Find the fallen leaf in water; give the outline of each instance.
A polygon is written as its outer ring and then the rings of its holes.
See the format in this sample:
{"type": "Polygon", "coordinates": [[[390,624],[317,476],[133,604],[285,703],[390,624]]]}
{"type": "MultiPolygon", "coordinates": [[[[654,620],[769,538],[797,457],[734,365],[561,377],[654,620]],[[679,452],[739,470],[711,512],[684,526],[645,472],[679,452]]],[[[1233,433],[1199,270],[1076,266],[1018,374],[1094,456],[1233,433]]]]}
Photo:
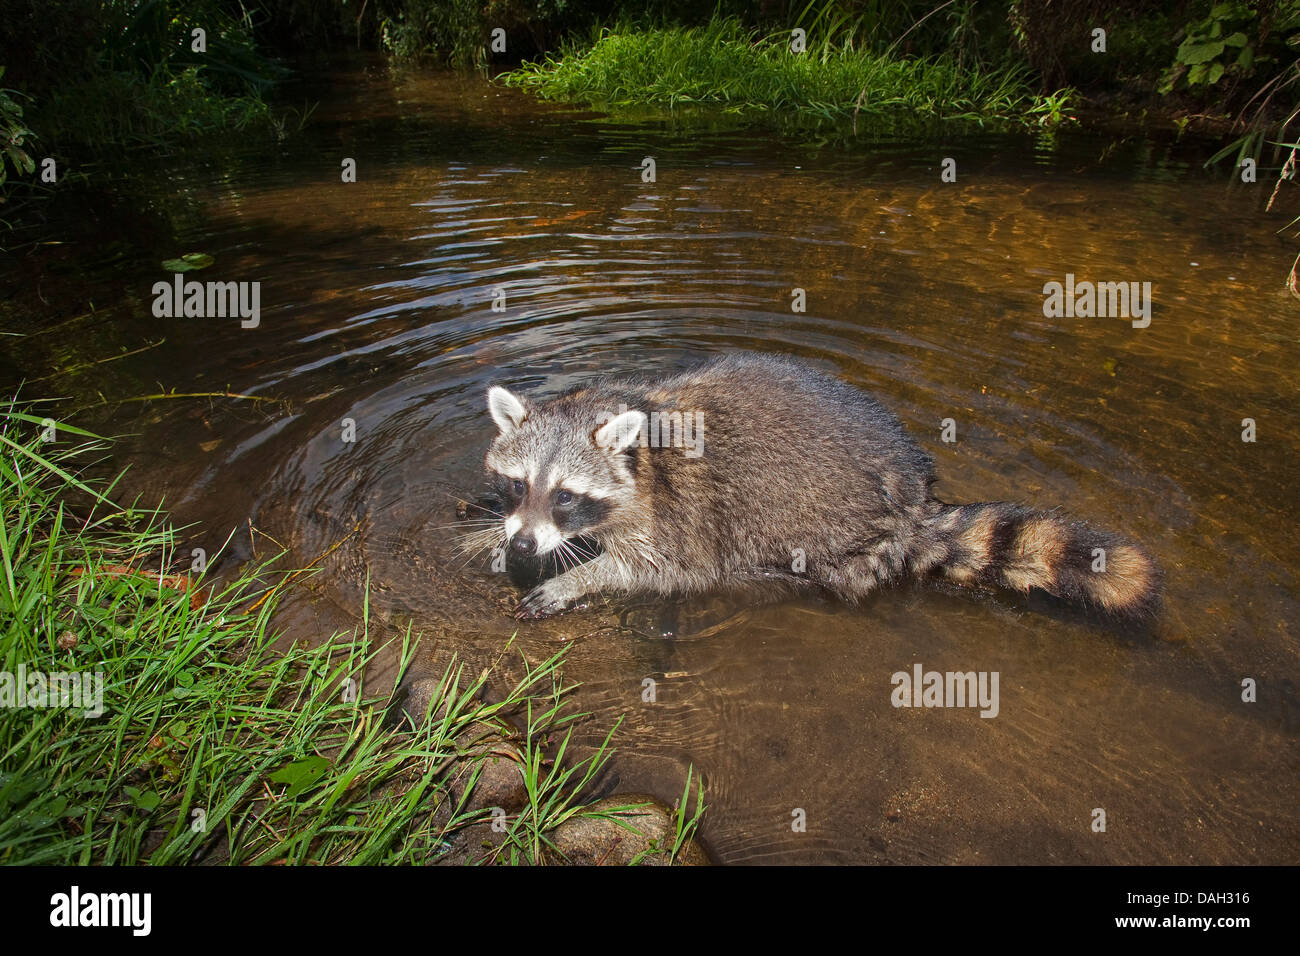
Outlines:
{"type": "Polygon", "coordinates": [[[199,443],[200,449],[205,452],[211,452],[221,444],[221,439],[215,439],[213,440],[199,443]]]}
{"type": "Polygon", "coordinates": [[[197,270],[209,267],[216,261],[213,256],[203,253],[186,253],[178,259],[163,260],[162,264],[163,268],[175,272],[184,272],[197,270]]]}

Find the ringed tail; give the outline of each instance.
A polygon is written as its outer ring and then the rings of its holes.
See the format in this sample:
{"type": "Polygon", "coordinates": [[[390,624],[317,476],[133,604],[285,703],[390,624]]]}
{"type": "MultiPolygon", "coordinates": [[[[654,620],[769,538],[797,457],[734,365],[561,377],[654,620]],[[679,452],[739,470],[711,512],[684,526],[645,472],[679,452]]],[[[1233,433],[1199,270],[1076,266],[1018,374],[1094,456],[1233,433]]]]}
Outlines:
{"type": "Polygon", "coordinates": [[[1026,593],[1034,586],[1060,599],[1100,609],[1118,617],[1139,619],[1152,616],[1159,607],[1162,573],[1144,548],[1119,536],[1058,515],[1004,502],[958,505],[942,504],[926,524],[932,533],[917,570],[937,569],[956,583],[996,585],[1026,593]]]}

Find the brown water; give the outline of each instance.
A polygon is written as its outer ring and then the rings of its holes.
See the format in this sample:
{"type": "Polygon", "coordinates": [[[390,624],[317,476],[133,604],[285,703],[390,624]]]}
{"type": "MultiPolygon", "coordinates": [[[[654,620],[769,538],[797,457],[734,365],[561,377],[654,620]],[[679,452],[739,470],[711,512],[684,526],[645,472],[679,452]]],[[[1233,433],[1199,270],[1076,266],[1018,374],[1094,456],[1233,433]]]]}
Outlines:
{"type": "MultiPolygon", "coordinates": [[[[132,483],[196,523],[190,544],[214,550],[237,527],[224,567],[251,552],[248,519],[304,564],[359,527],[280,617],[290,636],[318,637],[357,623],[366,573],[377,618],[426,633],[417,672],[437,672],[453,651],[477,666],[495,659],[509,637],[533,661],[570,644],[566,670],[588,743],[625,715],[603,790],[648,791],[673,802],[691,764],[707,781],[706,845],[724,862],[1300,863],[1297,661],[1297,305],[1282,288],[1295,246],[1274,234],[1288,210],[1259,214],[1270,184],[1230,187],[1200,170],[1205,146],[1086,134],[829,138],[722,123],[619,119],[548,105],[474,79],[389,74],[371,67],[309,90],[324,102],[303,134],[281,149],[254,148],[137,171],[135,214],[122,217],[120,240],[83,253],[65,279],[95,301],[97,314],[9,347],[19,368],[147,350],[43,384],[51,393],[108,396],[229,390],[277,402],[178,400],[112,405],[79,415],[78,422],[125,433],[114,463],[132,466],[132,483]],[[1010,500],[1055,507],[1144,541],[1168,572],[1166,609],[1150,633],[1118,630],[1031,598],[963,593],[926,583],[882,594],[863,610],[809,602],[755,608],[708,600],[680,608],[677,637],[660,636],[668,611],[651,603],[520,625],[508,613],[516,594],[500,577],[451,555],[455,498],[476,491],[480,459],[494,432],[483,405],[489,382],[552,393],[592,373],[675,369],[738,348],[802,354],[875,393],[937,459],[945,501],[1010,500]],[[242,330],[237,319],[154,319],[149,310],[161,258],[207,251],[217,264],[195,279],[261,280],[261,326],[242,330]],[[1096,281],[1151,281],[1155,308],[1149,329],[1118,319],[1044,318],[1042,284],[1069,274],[1096,281]],[[969,709],[894,709],[890,676],[919,662],[928,670],[999,672],[1000,714],[988,720],[969,709]],[[359,182],[339,183],[342,157],[358,159],[359,182]],[[958,183],[939,182],[943,156],[957,158],[958,183]],[[1240,701],[1244,677],[1259,682],[1259,703],[1240,701]],[[791,313],[792,288],[807,290],[807,313],[791,313]],[[657,160],[657,183],[640,181],[644,156],[657,160]],[[1091,832],[1094,807],[1107,811],[1107,833],[1091,832]],[[957,442],[939,440],[944,418],[957,421],[957,442]],[[1245,417],[1257,421],[1258,442],[1240,440],[1245,417]],[[657,679],[657,702],[642,702],[644,678],[657,679]],[[357,441],[341,441],[342,419],[355,420],[357,441]],[[506,289],[507,311],[490,310],[495,288],[506,289]],[[791,830],[794,810],[806,811],[807,832],[791,830]]],[[[392,678],[388,662],[369,676],[372,692],[392,678]]]]}

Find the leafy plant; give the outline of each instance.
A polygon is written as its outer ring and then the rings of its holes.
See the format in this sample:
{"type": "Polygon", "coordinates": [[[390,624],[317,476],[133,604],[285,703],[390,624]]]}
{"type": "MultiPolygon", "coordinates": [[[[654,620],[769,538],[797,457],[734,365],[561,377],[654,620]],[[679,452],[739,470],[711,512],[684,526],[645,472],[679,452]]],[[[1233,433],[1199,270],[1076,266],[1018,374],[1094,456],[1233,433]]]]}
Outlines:
{"type": "Polygon", "coordinates": [[[1258,55],[1258,12],[1237,0],[1215,4],[1205,19],[1189,24],[1185,29],[1185,35],[1175,54],[1175,63],[1167,70],[1159,88],[1160,93],[1168,93],[1179,87],[1213,86],[1231,71],[1234,75],[1247,76],[1253,71],[1258,55]]]}
{"type": "MultiPolygon", "coordinates": [[[[12,166],[15,172],[21,174],[31,174],[35,168],[34,161],[24,148],[28,139],[34,138],[33,132],[27,128],[23,120],[23,108],[13,97],[22,95],[14,90],[0,88],[0,186],[4,185],[9,175],[8,167],[12,166]]],[[[0,78],[3,78],[5,67],[0,66],[0,78]]]]}

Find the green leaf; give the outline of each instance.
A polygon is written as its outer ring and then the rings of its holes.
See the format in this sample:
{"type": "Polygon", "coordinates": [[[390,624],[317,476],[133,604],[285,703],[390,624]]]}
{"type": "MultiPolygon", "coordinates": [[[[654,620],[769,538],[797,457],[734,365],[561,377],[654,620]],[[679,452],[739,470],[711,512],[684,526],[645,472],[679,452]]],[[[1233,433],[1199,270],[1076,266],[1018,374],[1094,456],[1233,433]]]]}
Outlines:
{"type": "Polygon", "coordinates": [[[126,786],[124,790],[134,806],[146,812],[152,812],[161,803],[161,798],[157,793],[150,791],[143,791],[133,786],[126,786]]]}
{"type": "Polygon", "coordinates": [[[1214,41],[1202,43],[1196,43],[1186,39],[1178,50],[1177,59],[1181,62],[1191,65],[1202,64],[1214,59],[1222,53],[1224,48],[1224,41],[1214,41]]]}
{"type": "Polygon", "coordinates": [[[318,756],[310,756],[290,763],[271,774],[270,778],[272,782],[289,785],[284,797],[292,799],[314,785],[330,764],[326,758],[318,756]]]}
{"type": "Polygon", "coordinates": [[[204,253],[186,253],[178,259],[163,260],[162,266],[170,271],[177,272],[184,272],[202,269],[211,266],[215,261],[212,256],[204,253]]]}
{"type": "MultiPolygon", "coordinates": [[[[91,438],[102,439],[100,435],[72,426],[60,421],[55,420],[56,431],[66,431],[91,438]]],[[[10,410],[4,414],[8,417],[44,426],[45,418],[10,410]]]]}
{"type": "Polygon", "coordinates": [[[34,161],[22,150],[13,145],[6,147],[6,153],[14,166],[22,172],[29,173],[33,171],[35,167],[34,161]]]}
{"type": "Polygon", "coordinates": [[[1246,46],[1248,39],[1245,33],[1238,31],[1223,39],[1225,46],[1236,47],[1242,47],[1246,46]]]}
{"type": "Polygon", "coordinates": [[[1187,83],[1191,86],[1201,83],[1205,78],[1209,70],[1208,64],[1200,63],[1191,68],[1187,76],[1187,83]]]}
{"type": "Polygon", "coordinates": [[[21,776],[8,773],[0,773],[0,806],[9,805],[19,805],[25,802],[32,793],[46,784],[45,777],[36,774],[21,776]]]}

